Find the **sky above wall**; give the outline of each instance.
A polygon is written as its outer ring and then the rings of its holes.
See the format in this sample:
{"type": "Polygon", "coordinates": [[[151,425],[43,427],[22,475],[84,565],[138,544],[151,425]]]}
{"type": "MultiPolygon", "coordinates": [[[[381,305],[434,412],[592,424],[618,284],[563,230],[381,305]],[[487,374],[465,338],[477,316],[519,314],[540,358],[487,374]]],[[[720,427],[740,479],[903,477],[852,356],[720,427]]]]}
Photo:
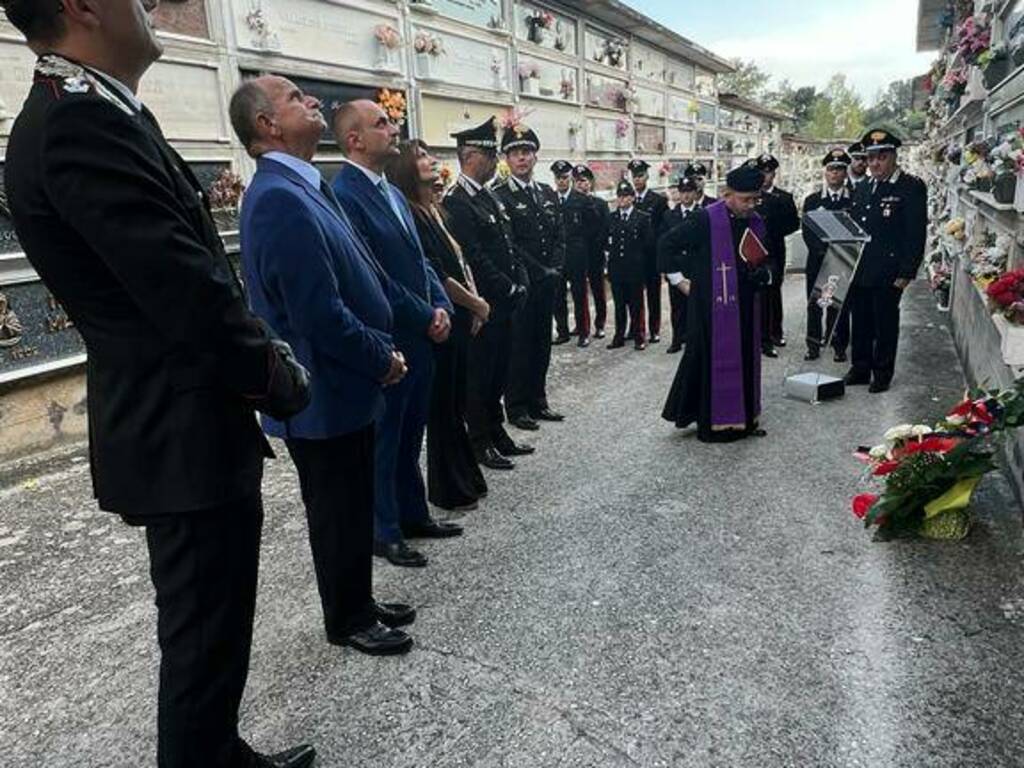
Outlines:
{"type": "Polygon", "coordinates": [[[812,85],[823,87],[834,73],[843,73],[869,106],[874,101],[877,91],[892,81],[925,74],[936,54],[915,52],[917,0],[729,0],[722,2],[683,0],[624,0],[627,4],[721,56],[752,59],[773,75],[773,84],[787,77],[795,86],[812,85]]]}

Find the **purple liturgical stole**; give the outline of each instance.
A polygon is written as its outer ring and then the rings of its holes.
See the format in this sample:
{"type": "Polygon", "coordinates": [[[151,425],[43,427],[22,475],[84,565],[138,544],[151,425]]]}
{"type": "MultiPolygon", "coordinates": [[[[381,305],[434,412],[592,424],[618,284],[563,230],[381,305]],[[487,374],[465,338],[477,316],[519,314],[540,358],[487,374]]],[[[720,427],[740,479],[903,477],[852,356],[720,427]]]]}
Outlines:
{"type": "MultiPolygon", "coordinates": [[[[720,201],[707,208],[710,224],[711,248],[711,356],[711,426],[713,430],[745,429],[748,421],[745,402],[736,251],[728,209],[724,201],[720,201]]],[[[752,309],[753,321],[752,340],[753,413],[748,415],[751,420],[760,415],[761,375],[759,297],[755,295],[752,309]]],[[[749,218],[749,227],[763,243],[766,239],[766,230],[763,220],[755,213],[749,218]]]]}

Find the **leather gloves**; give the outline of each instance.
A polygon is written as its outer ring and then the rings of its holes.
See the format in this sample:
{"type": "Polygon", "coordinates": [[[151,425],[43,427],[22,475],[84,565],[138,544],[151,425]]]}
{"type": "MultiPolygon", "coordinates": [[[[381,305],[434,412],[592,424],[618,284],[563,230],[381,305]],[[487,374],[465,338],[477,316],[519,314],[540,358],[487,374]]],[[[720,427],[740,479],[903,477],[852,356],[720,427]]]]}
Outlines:
{"type": "Polygon", "coordinates": [[[310,380],[308,371],[298,362],[290,346],[281,339],[271,339],[269,350],[270,355],[268,391],[266,397],[256,403],[257,409],[275,419],[284,420],[299,413],[307,407],[311,398],[310,380]]]}

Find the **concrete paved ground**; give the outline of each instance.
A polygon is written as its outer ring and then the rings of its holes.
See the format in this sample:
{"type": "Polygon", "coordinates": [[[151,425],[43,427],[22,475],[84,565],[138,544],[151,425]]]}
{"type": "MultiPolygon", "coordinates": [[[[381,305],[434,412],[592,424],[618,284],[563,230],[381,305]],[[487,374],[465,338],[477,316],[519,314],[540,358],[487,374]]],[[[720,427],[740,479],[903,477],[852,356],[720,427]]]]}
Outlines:
{"type": "MultiPolygon", "coordinates": [[[[417,648],[406,658],[378,660],[328,646],[324,640],[294,472],[286,458],[270,464],[265,487],[267,512],[254,657],[241,725],[254,744],[268,749],[306,738],[318,744],[321,766],[449,767],[806,766],[949,768],[1016,766],[1024,763],[1024,674],[1021,518],[1001,477],[989,477],[977,493],[978,526],[965,543],[873,543],[849,513],[849,497],[863,487],[850,449],[876,440],[890,424],[934,417],[960,394],[962,380],[947,333],[920,284],[908,304],[895,390],[875,397],[858,388],[840,402],[814,406],[782,398],[782,379],[803,366],[799,342],[765,367],[767,439],[710,447],[660,421],[659,411],[678,359],[656,346],[647,351],[557,348],[550,399],[569,419],[526,439],[539,447],[513,474],[491,475],[492,493],[479,511],[466,516],[463,540],[426,545],[432,565],[418,572],[377,565],[378,596],[418,604],[417,648]]],[[[0,497],[0,766],[152,766],[156,667],[152,598],[141,535],[91,505],[86,464],[72,451],[35,466],[9,467],[0,497]]],[[[791,340],[800,338],[802,276],[786,283],[791,340]]]]}

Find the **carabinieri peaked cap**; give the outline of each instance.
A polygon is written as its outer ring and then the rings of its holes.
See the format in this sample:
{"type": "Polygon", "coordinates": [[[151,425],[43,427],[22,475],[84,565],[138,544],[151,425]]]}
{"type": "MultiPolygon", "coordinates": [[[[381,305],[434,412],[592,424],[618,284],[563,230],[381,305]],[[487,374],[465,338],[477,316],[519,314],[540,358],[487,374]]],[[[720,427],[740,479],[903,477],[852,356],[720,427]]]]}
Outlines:
{"type": "Polygon", "coordinates": [[[891,150],[889,151],[894,151],[900,147],[902,143],[899,138],[887,130],[883,129],[876,129],[868,132],[861,141],[866,152],[891,150]]]}
{"type": "Polygon", "coordinates": [[[683,176],[677,181],[677,189],[681,192],[698,192],[700,188],[695,178],[683,176]]]}
{"type": "Polygon", "coordinates": [[[756,158],[747,161],[727,174],[726,179],[726,186],[734,192],[747,193],[760,191],[764,183],[764,173],[758,168],[756,158]]]}
{"type": "Polygon", "coordinates": [[[497,137],[496,118],[492,117],[479,126],[450,134],[456,141],[458,147],[467,146],[485,150],[496,151],[498,146],[497,137]]]}
{"type": "Polygon", "coordinates": [[[647,174],[650,167],[649,163],[641,159],[633,159],[629,161],[627,168],[633,177],[647,174]]]}
{"type": "Polygon", "coordinates": [[[534,131],[524,124],[517,124],[504,131],[501,142],[501,151],[506,154],[513,149],[520,148],[525,148],[530,149],[536,152],[540,150],[540,142],[538,137],[534,131]]]}
{"type": "Polygon", "coordinates": [[[863,143],[857,142],[849,146],[848,150],[847,150],[852,159],[864,159],[866,156],[863,143]]]}
{"type": "Polygon", "coordinates": [[[632,185],[627,181],[624,180],[619,182],[616,189],[616,196],[618,197],[635,196],[635,191],[632,185]]]}
{"type": "Polygon", "coordinates": [[[557,160],[551,164],[550,169],[555,176],[564,176],[572,174],[574,170],[572,164],[565,160],[557,160]]]}
{"type": "Polygon", "coordinates": [[[841,148],[834,148],[828,152],[823,159],[822,164],[826,168],[834,166],[849,166],[852,160],[849,154],[841,148]]]}
{"type": "Polygon", "coordinates": [[[706,166],[700,162],[696,162],[688,165],[684,172],[684,176],[689,177],[694,177],[705,178],[708,174],[706,166]]]}
{"type": "Polygon", "coordinates": [[[773,155],[766,153],[757,157],[755,161],[757,169],[764,172],[773,172],[779,168],[779,162],[773,155]]]}
{"type": "Polygon", "coordinates": [[[579,164],[574,167],[572,172],[574,179],[587,179],[593,182],[594,178],[594,173],[584,164],[579,164]]]}

